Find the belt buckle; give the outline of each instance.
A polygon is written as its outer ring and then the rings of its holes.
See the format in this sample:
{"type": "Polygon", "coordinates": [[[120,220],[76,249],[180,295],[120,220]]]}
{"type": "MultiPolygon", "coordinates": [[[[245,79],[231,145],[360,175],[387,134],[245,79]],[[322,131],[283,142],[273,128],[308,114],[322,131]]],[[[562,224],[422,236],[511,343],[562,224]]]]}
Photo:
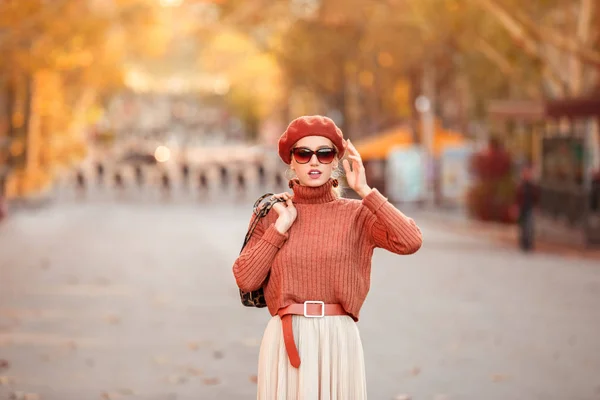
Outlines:
{"type": "Polygon", "coordinates": [[[304,304],[304,317],[311,318],[317,318],[324,317],[325,313],[325,305],[323,301],[305,301],[304,304]],[[321,304],[321,314],[319,315],[311,315],[307,314],[307,305],[310,304],[321,304]]]}

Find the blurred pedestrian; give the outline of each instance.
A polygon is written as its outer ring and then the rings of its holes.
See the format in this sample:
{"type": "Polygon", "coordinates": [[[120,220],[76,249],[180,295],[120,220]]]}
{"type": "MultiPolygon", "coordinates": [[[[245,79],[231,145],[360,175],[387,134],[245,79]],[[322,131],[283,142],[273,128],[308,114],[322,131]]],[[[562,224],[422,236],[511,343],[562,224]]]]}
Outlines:
{"type": "Polygon", "coordinates": [[[144,183],[144,178],[143,171],[141,165],[137,164],[136,164],[134,168],[134,170],[136,182],[139,187],[142,187],[144,183]]]}
{"type": "Polygon", "coordinates": [[[164,172],[161,177],[161,183],[163,190],[168,191],[170,191],[171,185],[171,181],[169,176],[168,173],[164,172]]]}
{"type": "Polygon", "coordinates": [[[282,174],[278,172],[278,173],[275,174],[275,185],[278,189],[279,188],[283,187],[283,179],[282,174]]]}
{"type": "Polygon", "coordinates": [[[246,178],[243,169],[241,169],[237,171],[237,185],[238,195],[240,198],[244,196],[246,189],[246,178]]]}
{"type": "Polygon", "coordinates": [[[522,250],[527,252],[532,250],[534,246],[534,210],[539,201],[540,193],[539,187],[533,180],[533,172],[530,165],[526,165],[522,168],[521,175],[521,179],[517,187],[516,194],[516,202],[518,215],[517,220],[519,228],[519,245],[522,250]]]}
{"type": "MultiPolygon", "coordinates": [[[[296,177],[287,182],[293,193],[286,192],[274,195],[273,210],[259,220],[247,243],[233,265],[233,272],[238,286],[243,293],[261,290],[264,294],[260,306],[267,306],[272,317],[267,324],[259,351],[257,393],[257,400],[283,398],[306,399],[366,399],[367,395],[363,348],[357,325],[360,310],[369,290],[371,263],[374,248],[379,247],[398,254],[411,254],[417,252],[422,243],[421,231],[412,219],[403,214],[377,190],[368,186],[360,154],[351,143],[344,140],[341,131],[330,118],[318,116],[295,119],[279,139],[279,155],[296,177]],[[339,163],[343,164],[348,184],[363,200],[342,198],[336,175],[339,163]],[[341,161],[345,151],[349,153],[348,160],[341,161]]],[[[392,313],[394,299],[388,305],[392,313]]],[[[259,217],[253,213],[251,223],[259,217]]]]}
{"type": "Polygon", "coordinates": [[[85,195],[86,183],[85,175],[81,169],[78,169],[76,173],[76,194],[78,198],[82,198],[85,195]]]}
{"type": "Polygon", "coordinates": [[[182,186],[184,190],[188,190],[189,188],[189,182],[190,168],[188,163],[187,162],[183,162],[180,168],[181,168],[181,170],[182,186]]]}
{"type": "Polygon", "coordinates": [[[223,165],[220,165],[219,168],[220,173],[221,183],[223,189],[226,189],[228,184],[228,172],[227,168],[223,165]]]}
{"type": "Polygon", "coordinates": [[[98,183],[101,184],[103,183],[104,173],[104,165],[100,162],[99,161],[96,165],[96,171],[97,175],[98,183]]]}
{"type": "Polygon", "coordinates": [[[208,180],[206,174],[207,173],[203,170],[199,172],[198,181],[199,189],[202,191],[207,191],[208,189],[208,180]]]}
{"type": "Polygon", "coordinates": [[[166,171],[162,173],[161,178],[161,190],[164,201],[170,199],[171,195],[171,179],[168,173],[166,171]]]}
{"type": "Polygon", "coordinates": [[[120,190],[124,189],[125,186],[122,174],[120,171],[116,171],[114,175],[114,183],[116,187],[120,190]]]}
{"type": "Polygon", "coordinates": [[[258,165],[258,171],[257,169],[258,175],[258,179],[260,187],[264,187],[266,183],[266,174],[264,165],[261,161],[258,165]]]}
{"type": "Polygon", "coordinates": [[[188,182],[190,169],[188,163],[186,162],[184,162],[181,167],[181,172],[183,181],[187,183],[188,182]]]}
{"type": "Polygon", "coordinates": [[[86,183],[85,176],[82,170],[80,169],[79,169],[76,174],[76,183],[77,189],[81,191],[84,190],[85,190],[86,183]]]}

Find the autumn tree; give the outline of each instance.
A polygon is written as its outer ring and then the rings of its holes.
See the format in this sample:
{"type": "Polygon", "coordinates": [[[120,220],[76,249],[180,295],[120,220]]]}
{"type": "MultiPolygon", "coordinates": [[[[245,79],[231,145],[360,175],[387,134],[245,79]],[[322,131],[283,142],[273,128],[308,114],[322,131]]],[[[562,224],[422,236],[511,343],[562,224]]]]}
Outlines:
{"type": "Polygon", "coordinates": [[[0,50],[3,56],[0,66],[0,101],[4,106],[1,115],[0,135],[5,137],[4,143],[2,181],[6,183],[8,173],[13,179],[13,192],[24,194],[41,188],[52,179],[53,168],[81,157],[85,151],[83,128],[89,123],[90,111],[98,105],[103,95],[122,87],[124,79],[124,63],[133,57],[156,52],[160,42],[154,41],[150,46],[143,40],[138,38],[143,30],[152,25],[152,3],[148,0],[81,1],[69,0],[57,0],[50,2],[39,0],[9,0],[0,3],[0,50]]]}

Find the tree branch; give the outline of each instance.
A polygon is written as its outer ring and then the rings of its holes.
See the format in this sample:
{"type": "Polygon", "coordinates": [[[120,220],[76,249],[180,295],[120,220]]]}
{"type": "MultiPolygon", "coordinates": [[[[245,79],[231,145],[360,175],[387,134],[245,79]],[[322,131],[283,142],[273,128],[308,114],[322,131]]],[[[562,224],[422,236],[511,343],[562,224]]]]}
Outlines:
{"type": "MultiPolygon", "coordinates": [[[[600,52],[588,47],[584,46],[585,41],[578,38],[584,39],[587,35],[587,32],[579,32],[583,29],[585,29],[587,24],[582,24],[572,36],[563,35],[554,31],[547,27],[541,27],[531,18],[521,11],[516,13],[518,17],[530,32],[533,38],[539,41],[553,46],[559,49],[576,55],[582,62],[596,66],[600,66],[600,52]]],[[[589,8],[587,12],[589,16],[589,8]]]]}
{"type": "Polygon", "coordinates": [[[565,51],[572,53],[578,56],[583,62],[597,66],[600,66],[600,52],[585,47],[576,41],[553,31],[548,28],[541,27],[530,17],[521,11],[517,11],[516,15],[512,15],[495,0],[474,0],[483,8],[491,13],[511,35],[517,42],[522,44],[524,48],[529,54],[541,56],[539,48],[536,42],[543,42],[565,51]]]}

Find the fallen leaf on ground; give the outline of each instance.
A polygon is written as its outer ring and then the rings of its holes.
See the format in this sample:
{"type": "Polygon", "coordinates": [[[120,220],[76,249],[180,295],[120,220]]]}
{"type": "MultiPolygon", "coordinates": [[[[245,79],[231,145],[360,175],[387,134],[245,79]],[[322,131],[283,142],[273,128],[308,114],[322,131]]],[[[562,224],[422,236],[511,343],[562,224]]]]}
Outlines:
{"type": "Polygon", "coordinates": [[[261,339],[257,338],[248,338],[243,340],[242,339],[242,344],[247,347],[257,347],[260,345],[261,341],[261,339]]]}
{"type": "Polygon", "coordinates": [[[118,393],[110,392],[104,392],[101,394],[101,398],[104,400],[116,400],[121,398],[122,396],[121,397],[118,393]]]}
{"type": "Polygon", "coordinates": [[[169,360],[165,357],[160,356],[156,356],[154,357],[153,358],[153,362],[158,365],[165,365],[169,363],[169,360]]]}
{"type": "Polygon", "coordinates": [[[5,386],[14,383],[14,378],[6,376],[0,376],[0,386],[5,386]]]}
{"type": "Polygon", "coordinates": [[[187,373],[190,375],[195,376],[199,376],[203,374],[203,373],[202,369],[193,367],[188,367],[187,369],[187,373]]]}
{"type": "Polygon", "coordinates": [[[213,352],[213,357],[216,359],[220,359],[224,357],[224,356],[223,352],[217,350],[213,352]]]}
{"type": "Polygon", "coordinates": [[[121,322],[121,318],[119,316],[115,315],[108,315],[106,318],[107,322],[114,325],[118,324],[121,322]]]}
{"type": "Polygon", "coordinates": [[[168,304],[172,301],[166,296],[162,295],[156,295],[152,300],[153,306],[163,306],[168,304]]]}
{"type": "Polygon", "coordinates": [[[123,389],[119,389],[119,393],[125,395],[135,395],[135,393],[132,389],[126,388],[121,388],[123,389]]]}
{"type": "Polygon", "coordinates": [[[203,381],[204,384],[209,385],[215,385],[220,383],[220,379],[215,377],[216,378],[205,378],[203,381]]]}
{"type": "Polygon", "coordinates": [[[172,384],[181,384],[186,382],[188,378],[182,375],[173,374],[167,377],[167,381],[172,384]]]}
{"type": "Polygon", "coordinates": [[[492,381],[495,382],[501,382],[507,380],[508,377],[506,375],[500,374],[495,374],[493,375],[492,376],[492,381]]]}
{"type": "Polygon", "coordinates": [[[28,393],[20,391],[15,391],[10,394],[9,399],[12,400],[40,400],[40,396],[36,393],[28,393]]]}

